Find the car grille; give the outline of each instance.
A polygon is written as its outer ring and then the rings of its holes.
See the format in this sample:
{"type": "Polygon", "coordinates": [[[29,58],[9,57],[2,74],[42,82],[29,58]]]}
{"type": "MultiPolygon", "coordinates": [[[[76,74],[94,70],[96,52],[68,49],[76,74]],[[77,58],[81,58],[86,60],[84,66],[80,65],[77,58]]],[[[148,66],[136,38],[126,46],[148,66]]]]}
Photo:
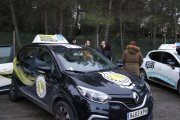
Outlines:
{"type": "Polygon", "coordinates": [[[115,102],[120,102],[124,103],[127,107],[132,108],[138,107],[138,106],[142,105],[142,104],[144,100],[145,96],[143,96],[139,97],[139,99],[138,104],[137,102],[136,104],[133,98],[112,98],[111,101],[113,102],[117,101],[115,102]]]}

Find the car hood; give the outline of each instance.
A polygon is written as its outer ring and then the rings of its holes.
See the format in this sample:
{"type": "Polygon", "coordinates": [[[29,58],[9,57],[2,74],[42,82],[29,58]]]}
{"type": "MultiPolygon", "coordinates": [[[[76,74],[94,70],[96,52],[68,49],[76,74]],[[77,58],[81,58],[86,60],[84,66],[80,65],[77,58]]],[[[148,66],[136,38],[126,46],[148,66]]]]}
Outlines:
{"type": "Polygon", "coordinates": [[[110,71],[94,72],[83,74],[71,74],[71,75],[75,81],[77,85],[77,86],[81,86],[86,87],[88,88],[97,90],[108,94],[115,95],[128,95],[132,94],[132,91],[141,92],[146,86],[145,87],[145,82],[140,79],[140,77],[131,74],[124,70],[108,70],[110,71]]]}

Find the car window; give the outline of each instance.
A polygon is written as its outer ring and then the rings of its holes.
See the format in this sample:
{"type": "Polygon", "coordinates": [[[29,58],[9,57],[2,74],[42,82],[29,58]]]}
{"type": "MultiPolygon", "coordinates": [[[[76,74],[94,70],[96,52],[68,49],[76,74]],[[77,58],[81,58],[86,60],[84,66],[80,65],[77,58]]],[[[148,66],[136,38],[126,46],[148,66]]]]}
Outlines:
{"type": "Polygon", "coordinates": [[[57,74],[57,68],[55,64],[51,55],[47,50],[40,48],[37,56],[35,60],[35,65],[38,67],[50,67],[51,69],[51,73],[56,74],[57,74]]]}
{"type": "Polygon", "coordinates": [[[35,57],[37,52],[37,48],[31,47],[27,47],[24,49],[23,50],[19,55],[20,60],[22,58],[23,61],[31,65],[35,64],[34,63],[35,57]]]}
{"type": "Polygon", "coordinates": [[[11,62],[13,61],[9,58],[13,57],[11,55],[11,47],[0,47],[0,64],[11,62]]]}
{"type": "Polygon", "coordinates": [[[175,57],[171,54],[167,52],[163,52],[162,59],[162,63],[167,64],[169,63],[167,62],[174,62],[176,67],[179,67],[179,64],[175,57]]]}
{"type": "Polygon", "coordinates": [[[161,60],[162,52],[151,52],[149,55],[150,58],[155,61],[160,62],[161,62],[161,60]]]}
{"type": "Polygon", "coordinates": [[[39,49],[39,51],[37,57],[35,61],[35,64],[39,66],[49,66],[50,67],[51,66],[52,58],[49,52],[43,49],[39,49]]]}

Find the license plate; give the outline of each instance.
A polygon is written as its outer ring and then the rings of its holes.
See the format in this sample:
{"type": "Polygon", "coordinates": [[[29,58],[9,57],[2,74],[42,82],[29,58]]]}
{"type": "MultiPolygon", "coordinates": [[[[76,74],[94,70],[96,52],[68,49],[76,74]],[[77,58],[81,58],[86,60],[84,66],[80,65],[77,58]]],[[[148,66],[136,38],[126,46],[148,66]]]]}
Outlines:
{"type": "Polygon", "coordinates": [[[131,120],[137,118],[148,114],[148,108],[145,108],[135,111],[127,113],[127,120],[131,120]]]}

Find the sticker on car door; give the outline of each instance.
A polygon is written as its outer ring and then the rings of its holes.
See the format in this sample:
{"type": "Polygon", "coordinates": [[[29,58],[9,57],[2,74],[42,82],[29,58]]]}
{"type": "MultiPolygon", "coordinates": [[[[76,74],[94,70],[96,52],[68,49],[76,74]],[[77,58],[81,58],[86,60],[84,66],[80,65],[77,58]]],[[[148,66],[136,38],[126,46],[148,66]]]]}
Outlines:
{"type": "Polygon", "coordinates": [[[44,98],[46,95],[46,82],[44,76],[41,75],[37,77],[36,82],[36,91],[39,98],[44,98]]]}

